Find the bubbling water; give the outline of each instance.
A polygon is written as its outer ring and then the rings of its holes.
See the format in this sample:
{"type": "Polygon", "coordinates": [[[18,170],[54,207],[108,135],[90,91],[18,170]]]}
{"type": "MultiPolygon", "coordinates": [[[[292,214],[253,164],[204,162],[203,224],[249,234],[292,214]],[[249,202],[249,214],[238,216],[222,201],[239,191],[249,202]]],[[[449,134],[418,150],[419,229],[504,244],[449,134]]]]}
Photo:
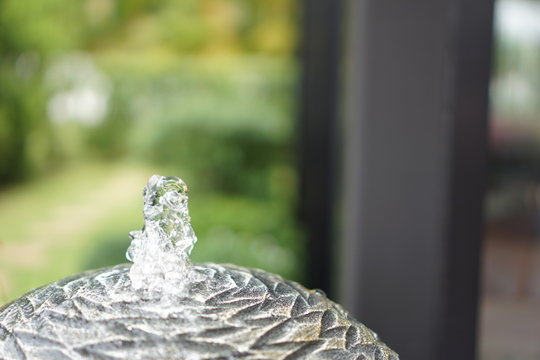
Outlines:
{"type": "Polygon", "coordinates": [[[127,259],[133,262],[129,274],[133,288],[145,290],[152,292],[177,292],[185,286],[194,275],[189,256],[197,239],[191,225],[188,210],[188,187],[180,178],[153,175],[149,180],[144,190],[144,227],[140,230],[130,232],[131,242],[126,254],[127,259]]]}

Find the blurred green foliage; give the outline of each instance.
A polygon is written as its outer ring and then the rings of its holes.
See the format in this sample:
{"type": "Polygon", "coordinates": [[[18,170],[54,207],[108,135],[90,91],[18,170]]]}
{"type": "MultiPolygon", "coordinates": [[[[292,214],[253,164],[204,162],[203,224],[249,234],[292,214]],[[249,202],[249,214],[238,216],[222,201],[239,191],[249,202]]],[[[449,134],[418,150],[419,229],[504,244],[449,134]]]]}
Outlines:
{"type": "MultiPolygon", "coordinates": [[[[295,83],[291,59],[296,39],[295,20],[295,0],[206,0],[166,1],[132,0],[128,1],[92,0],[73,2],[62,0],[31,0],[23,3],[16,0],[0,0],[0,182],[19,180],[57,164],[59,158],[67,157],[73,144],[64,149],[56,143],[62,131],[51,127],[46,114],[47,100],[56,89],[46,88],[46,70],[65,54],[81,52],[91,58],[112,81],[115,89],[111,95],[107,119],[96,128],[81,130],[88,133],[87,140],[103,157],[112,158],[123,156],[127,150],[125,129],[134,125],[133,108],[145,101],[152,107],[160,106],[164,114],[146,112],[144,121],[152,122],[157,115],[160,123],[151,125],[162,133],[153,135],[155,141],[169,137],[187,122],[197,132],[210,130],[218,138],[220,131],[226,131],[225,137],[238,130],[238,124],[247,127],[239,132],[264,138],[280,136],[284,140],[290,108],[291,86],[295,83]]],[[[167,153],[150,155],[164,161],[167,153]]]]}
{"type": "Polygon", "coordinates": [[[15,0],[0,0],[0,183],[12,182],[29,176],[54,162],[55,152],[51,127],[45,118],[45,108],[46,96],[41,79],[43,74],[44,59],[47,54],[72,48],[80,43],[82,29],[78,21],[81,17],[80,9],[76,4],[59,0],[33,1],[26,3],[15,0]],[[72,27],[73,31],[66,32],[64,26],[72,27]]]}
{"type": "MultiPolygon", "coordinates": [[[[296,188],[293,151],[293,127],[297,73],[294,52],[297,36],[296,0],[162,0],[90,0],[78,1],[56,0],[0,0],[0,185],[24,181],[37,182],[51,174],[64,171],[75,189],[87,181],[83,177],[98,162],[111,166],[131,164],[184,178],[192,190],[192,217],[200,242],[192,254],[196,260],[230,262],[264,268],[298,280],[301,261],[301,237],[294,219],[296,188]]],[[[86,257],[79,261],[78,270],[123,262],[127,238],[125,229],[141,223],[139,212],[124,211],[130,215],[111,215],[90,233],[80,234],[81,245],[69,251],[84,251],[86,257]]],[[[32,190],[34,198],[45,203],[65,195],[44,188],[42,193],[32,190]]],[[[11,223],[13,219],[6,213],[0,213],[0,223],[11,223]]],[[[133,194],[134,202],[125,205],[126,209],[139,201],[138,194],[133,194]]],[[[0,244],[11,239],[0,238],[0,244]]]]}

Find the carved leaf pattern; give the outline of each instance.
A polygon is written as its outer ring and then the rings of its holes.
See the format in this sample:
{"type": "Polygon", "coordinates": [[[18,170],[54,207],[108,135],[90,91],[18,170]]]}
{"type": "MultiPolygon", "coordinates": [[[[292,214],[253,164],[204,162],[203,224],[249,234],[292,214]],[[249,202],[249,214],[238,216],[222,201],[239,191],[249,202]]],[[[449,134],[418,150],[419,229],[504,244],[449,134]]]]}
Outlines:
{"type": "Polygon", "coordinates": [[[128,264],[83,273],[35,290],[0,310],[0,359],[245,359],[249,360],[276,359],[305,359],[398,360],[398,356],[377,338],[376,334],[352,318],[338,305],[327,299],[322,292],[308,290],[298,284],[266,272],[229,265],[199,264],[193,269],[205,276],[185,291],[185,297],[142,297],[131,289],[128,264]]]}

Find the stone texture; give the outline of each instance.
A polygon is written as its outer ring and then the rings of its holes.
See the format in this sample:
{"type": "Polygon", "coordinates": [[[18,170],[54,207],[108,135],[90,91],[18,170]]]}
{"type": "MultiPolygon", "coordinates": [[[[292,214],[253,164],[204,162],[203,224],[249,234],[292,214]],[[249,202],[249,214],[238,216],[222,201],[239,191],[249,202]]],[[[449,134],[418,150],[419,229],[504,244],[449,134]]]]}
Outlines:
{"type": "Polygon", "coordinates": [[[133,288],[129,275],[130,265],[126,264],[83,273],[35,290],[0,310],[0,359],[279,359],[330,359],[397,360],[398,356],[377,338],[376,334],[351,317],[338,305],[330,301],[319,291],[310,291],[300,285],[264,271],[244,268],[231,265],[197,264],[193,266],[197,278],[179,294],[150,294],[133,288]]]}

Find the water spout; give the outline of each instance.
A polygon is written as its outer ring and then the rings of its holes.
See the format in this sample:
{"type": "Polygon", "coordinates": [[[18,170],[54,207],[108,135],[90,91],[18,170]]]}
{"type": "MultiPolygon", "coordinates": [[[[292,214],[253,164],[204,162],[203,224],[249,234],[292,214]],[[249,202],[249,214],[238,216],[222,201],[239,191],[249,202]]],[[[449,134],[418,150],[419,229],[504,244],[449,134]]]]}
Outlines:
{"type": "Polygon", "coordinates": [[[191,277],[192,267],[189,256],[197,239],[191,225],[188,210],[188,187],[180,178],[153,175],[148,182],[144,190],[144,227],[140,230],[130,232],[131,244],[126,254],[127,259],[133,262],[129,274],[133,288],[147,290],[151,292],[175,292],[182,288],[191,277]]]}

